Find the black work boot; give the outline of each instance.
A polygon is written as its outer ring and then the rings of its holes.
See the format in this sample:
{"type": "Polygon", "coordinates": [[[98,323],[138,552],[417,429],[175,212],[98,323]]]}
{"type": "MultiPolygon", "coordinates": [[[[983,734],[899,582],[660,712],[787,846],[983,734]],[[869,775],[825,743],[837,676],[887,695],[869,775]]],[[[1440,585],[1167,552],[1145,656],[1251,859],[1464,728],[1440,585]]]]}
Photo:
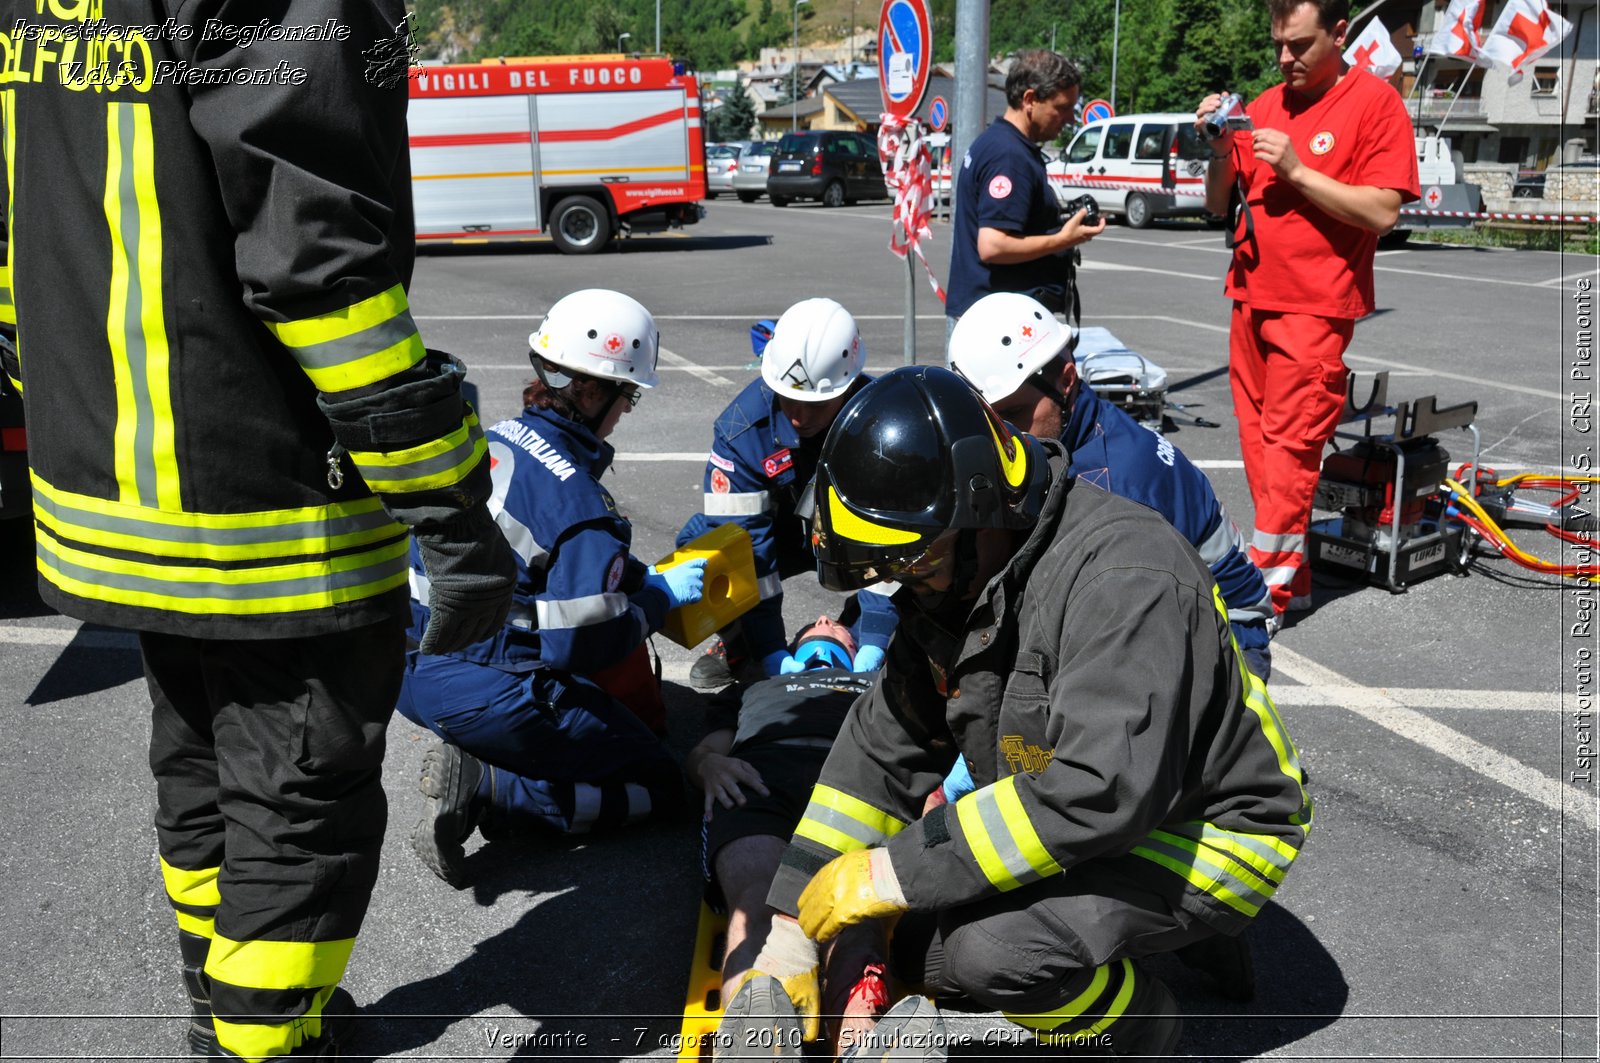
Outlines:
{"type": "Polygon", "coordinates": [[[734,682],[734,670],[740,662],[730,661],[726,644],[719,636],[703,655],[694,662],[689,672],[689,684],[694,689],[704,691],[716,691],[728,686],[734,682]]]}
{"type": "Polygon", "coordinates": [[[1241,932],[1238,936],[1216,935],[1177,949],[1174,954],[1185,966],[1211,976],[1218,993],[1228,999],[1243,1002],[1251,1001],[1255,995],[1255,983],[1251,953],[1245,933],[1241,932]]]}
{"type": "Polygon", "coordinates": [[[425,755],[418,787],[427,798],[423,814],[414,827],[411,836],[412,849],[439,878],[460,889],[464,882],[464,841],[472,834],[480,814],[474,806],[478,788],[485,769],[480,761],[451,744],[439,744],[425,755]]]}
{"type": "MultiPolygon", "coordinates": [[[[341,1038],[348,1039],[352,1025],[348,1020],[357,1010],[353,997],[342,987],[335,987],[322,1010],[322,1032],[318,1037],[304,1043],[280,1058],[334,1059],[340,1056],[341,1038]]],[[[213,1029],[204,1047],[191,1042],[191,1050],[196,1057],[208,1059],[238,1059],[242,1057],[219,1046],[213,1029]]]]}
{"type": "Polygon", "coordinates": [[[178,933],[183,979],[191,1000],[192,1016],[185,1036],[191,1055],[202,1057],[215,1052],[215,1037],[210,1000],[210,980],[203,970],[211,943],[209,938],[180,929],[178,933]]]}

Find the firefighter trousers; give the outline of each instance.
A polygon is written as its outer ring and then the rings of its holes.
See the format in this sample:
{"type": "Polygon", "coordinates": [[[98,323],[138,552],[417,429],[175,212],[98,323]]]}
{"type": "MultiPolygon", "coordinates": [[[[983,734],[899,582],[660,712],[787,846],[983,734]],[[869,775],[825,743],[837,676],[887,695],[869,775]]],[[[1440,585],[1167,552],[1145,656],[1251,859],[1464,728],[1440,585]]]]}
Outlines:
{"type": "Polygon", "coordinates": [[[1119,1036],[1119,1025],[1155,1011],[1151,981],[1132,961],[1142,956],[1171,951],[1210,937],[1218,931],[1180,906],[1184,881],[1161,869],[1146,870],[1136,856],[1091,861],[1071,868],[1068,872],[980,902],[933,913],[907,913],[894,929],[891,963],[896,977],[932,996],[964,998],[1045,1036],[1119,1036]]]}
{"type": "Polygon", "coordinates": [[[1229,372],[1243,460],[1254,508],[1254,528],[1249,553],[1268,585],[1276,613],[1281,616],[1291,605],[1309,604],[1310,570],[1306,555],[1306,538],[1324,447],[1332,437],[1345,401],[1348,371],[1342,359],[1353,333],[1354,321],[1301,314],[1261,311],[1236,300],[1231,318],[1229,372]]]}
{"type": "Polygon", "coordinates": [[[397,617],[352,631],[312,637],[262,640],[214,640],[143,632],[139,638],[153,707],[149,761],[157,786],[156,823],[164,884],[181,930],[210,939],[205,965],[218,1044],[247,1060],[283,1055],[321,1035],[321,1009],[342,977],[375,884],[387,810],[380,779],[386,729],[398,690],[404,647],[405,618],[397,617]]]}
{"type": "Polygon", "coordinates": [[[408,657],[398,711],[486,764],[479,794],[484,803],[481,824],[487,832],[526,830],[580,834],[674,813],[684,802],[682,774],[669,750],[633,711],[586,678],[545,667],[521,675],[453,658],[411,652],[408,657]]]}

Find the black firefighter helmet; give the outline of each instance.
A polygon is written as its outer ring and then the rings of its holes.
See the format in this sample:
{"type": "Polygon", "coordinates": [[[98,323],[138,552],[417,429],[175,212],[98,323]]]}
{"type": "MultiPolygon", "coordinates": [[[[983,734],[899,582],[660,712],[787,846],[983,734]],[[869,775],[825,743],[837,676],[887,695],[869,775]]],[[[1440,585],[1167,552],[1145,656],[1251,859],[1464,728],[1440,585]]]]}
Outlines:
{"type": "Polygon", "coordinates": [[[883,375],[861,390],[828,432],[818,463],[812,519],[812,545],[819,562],[819,580],[828,590],[845,591],[892,579],[948,530],[989,528],[1018,529],[1031,527],[1038,518],[1050,481],[1045,453],[1035,438],[1012,430],[968,382],[942,367],[905,367],[883,375]]]}

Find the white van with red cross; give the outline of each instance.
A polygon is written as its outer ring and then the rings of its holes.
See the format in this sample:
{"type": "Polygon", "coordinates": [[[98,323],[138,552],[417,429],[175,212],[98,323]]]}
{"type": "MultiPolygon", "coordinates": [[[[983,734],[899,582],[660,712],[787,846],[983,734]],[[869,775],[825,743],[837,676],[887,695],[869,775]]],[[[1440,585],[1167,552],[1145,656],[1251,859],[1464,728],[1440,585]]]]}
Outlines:
{"type": "Polygon", "coordinates": [[[1088,122],[1080,129],[1060,159],[1046,166],[1059,200],[1064,203],[1088,192],[1094,196],[1102,213],[1120,215],[1132,228],[1142,228],[1158,217],[1201,216],[1206,214],[1204,180],[1212,151],[1195,130],[1193,113],[1156,113],[1109,117],[1088,122]]]}

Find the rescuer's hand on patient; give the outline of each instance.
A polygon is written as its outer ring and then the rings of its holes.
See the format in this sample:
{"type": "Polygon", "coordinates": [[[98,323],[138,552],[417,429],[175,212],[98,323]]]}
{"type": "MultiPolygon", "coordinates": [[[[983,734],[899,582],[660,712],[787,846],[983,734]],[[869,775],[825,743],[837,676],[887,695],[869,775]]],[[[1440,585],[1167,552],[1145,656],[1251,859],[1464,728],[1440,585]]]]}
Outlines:
{"type": "Polygon", "coordinates": [[[746,799],[741,788],[746,786],[762,796],[769,796],[769,792],[756,768],[743,759],[715,753],[705,753],[699,762],[699,772],[705,793],[704,812],[708,816],[712,813],[714,800],[726,808],[746,804],[746,799]]]}
{"type": "Polygon", "coordinates": [[[830,940],[847,926],[906,910],[908,906],[886,848],[853,850],[830,861],[812,879],[799,898],[799,924],[807,936],[818,942],[830,940]]]}
{"type": "Polygon", "coordinates": [[[654,587],[664,592],[669,600],[669,608],[675,609],[683,605],[698,602],[702,597],[706,558],[695,558],[659,572],[655,571],[653,567],[645,577],[645,586],[654,587]]]}
{"type": "Polygon", "coordinates": [[[807,936],[793,919],[783,914],[775,914],[767,939],[745,980],[757,974],[766,974],[778,980],[794,1006],[801,1023],[804,1040],[815,1041],[820,1035],[820,959],[816,942],[807,936]]]}
{"type": "Polygon", "coordinates": [[[457,651],[495,635],[507,618],[516,577],[516,556],[482,502],[447,520],[417,528],[413,532],[429,585],[428,594],[429,620],[418,647],[424,654],[443,654],[457,651]]]}

